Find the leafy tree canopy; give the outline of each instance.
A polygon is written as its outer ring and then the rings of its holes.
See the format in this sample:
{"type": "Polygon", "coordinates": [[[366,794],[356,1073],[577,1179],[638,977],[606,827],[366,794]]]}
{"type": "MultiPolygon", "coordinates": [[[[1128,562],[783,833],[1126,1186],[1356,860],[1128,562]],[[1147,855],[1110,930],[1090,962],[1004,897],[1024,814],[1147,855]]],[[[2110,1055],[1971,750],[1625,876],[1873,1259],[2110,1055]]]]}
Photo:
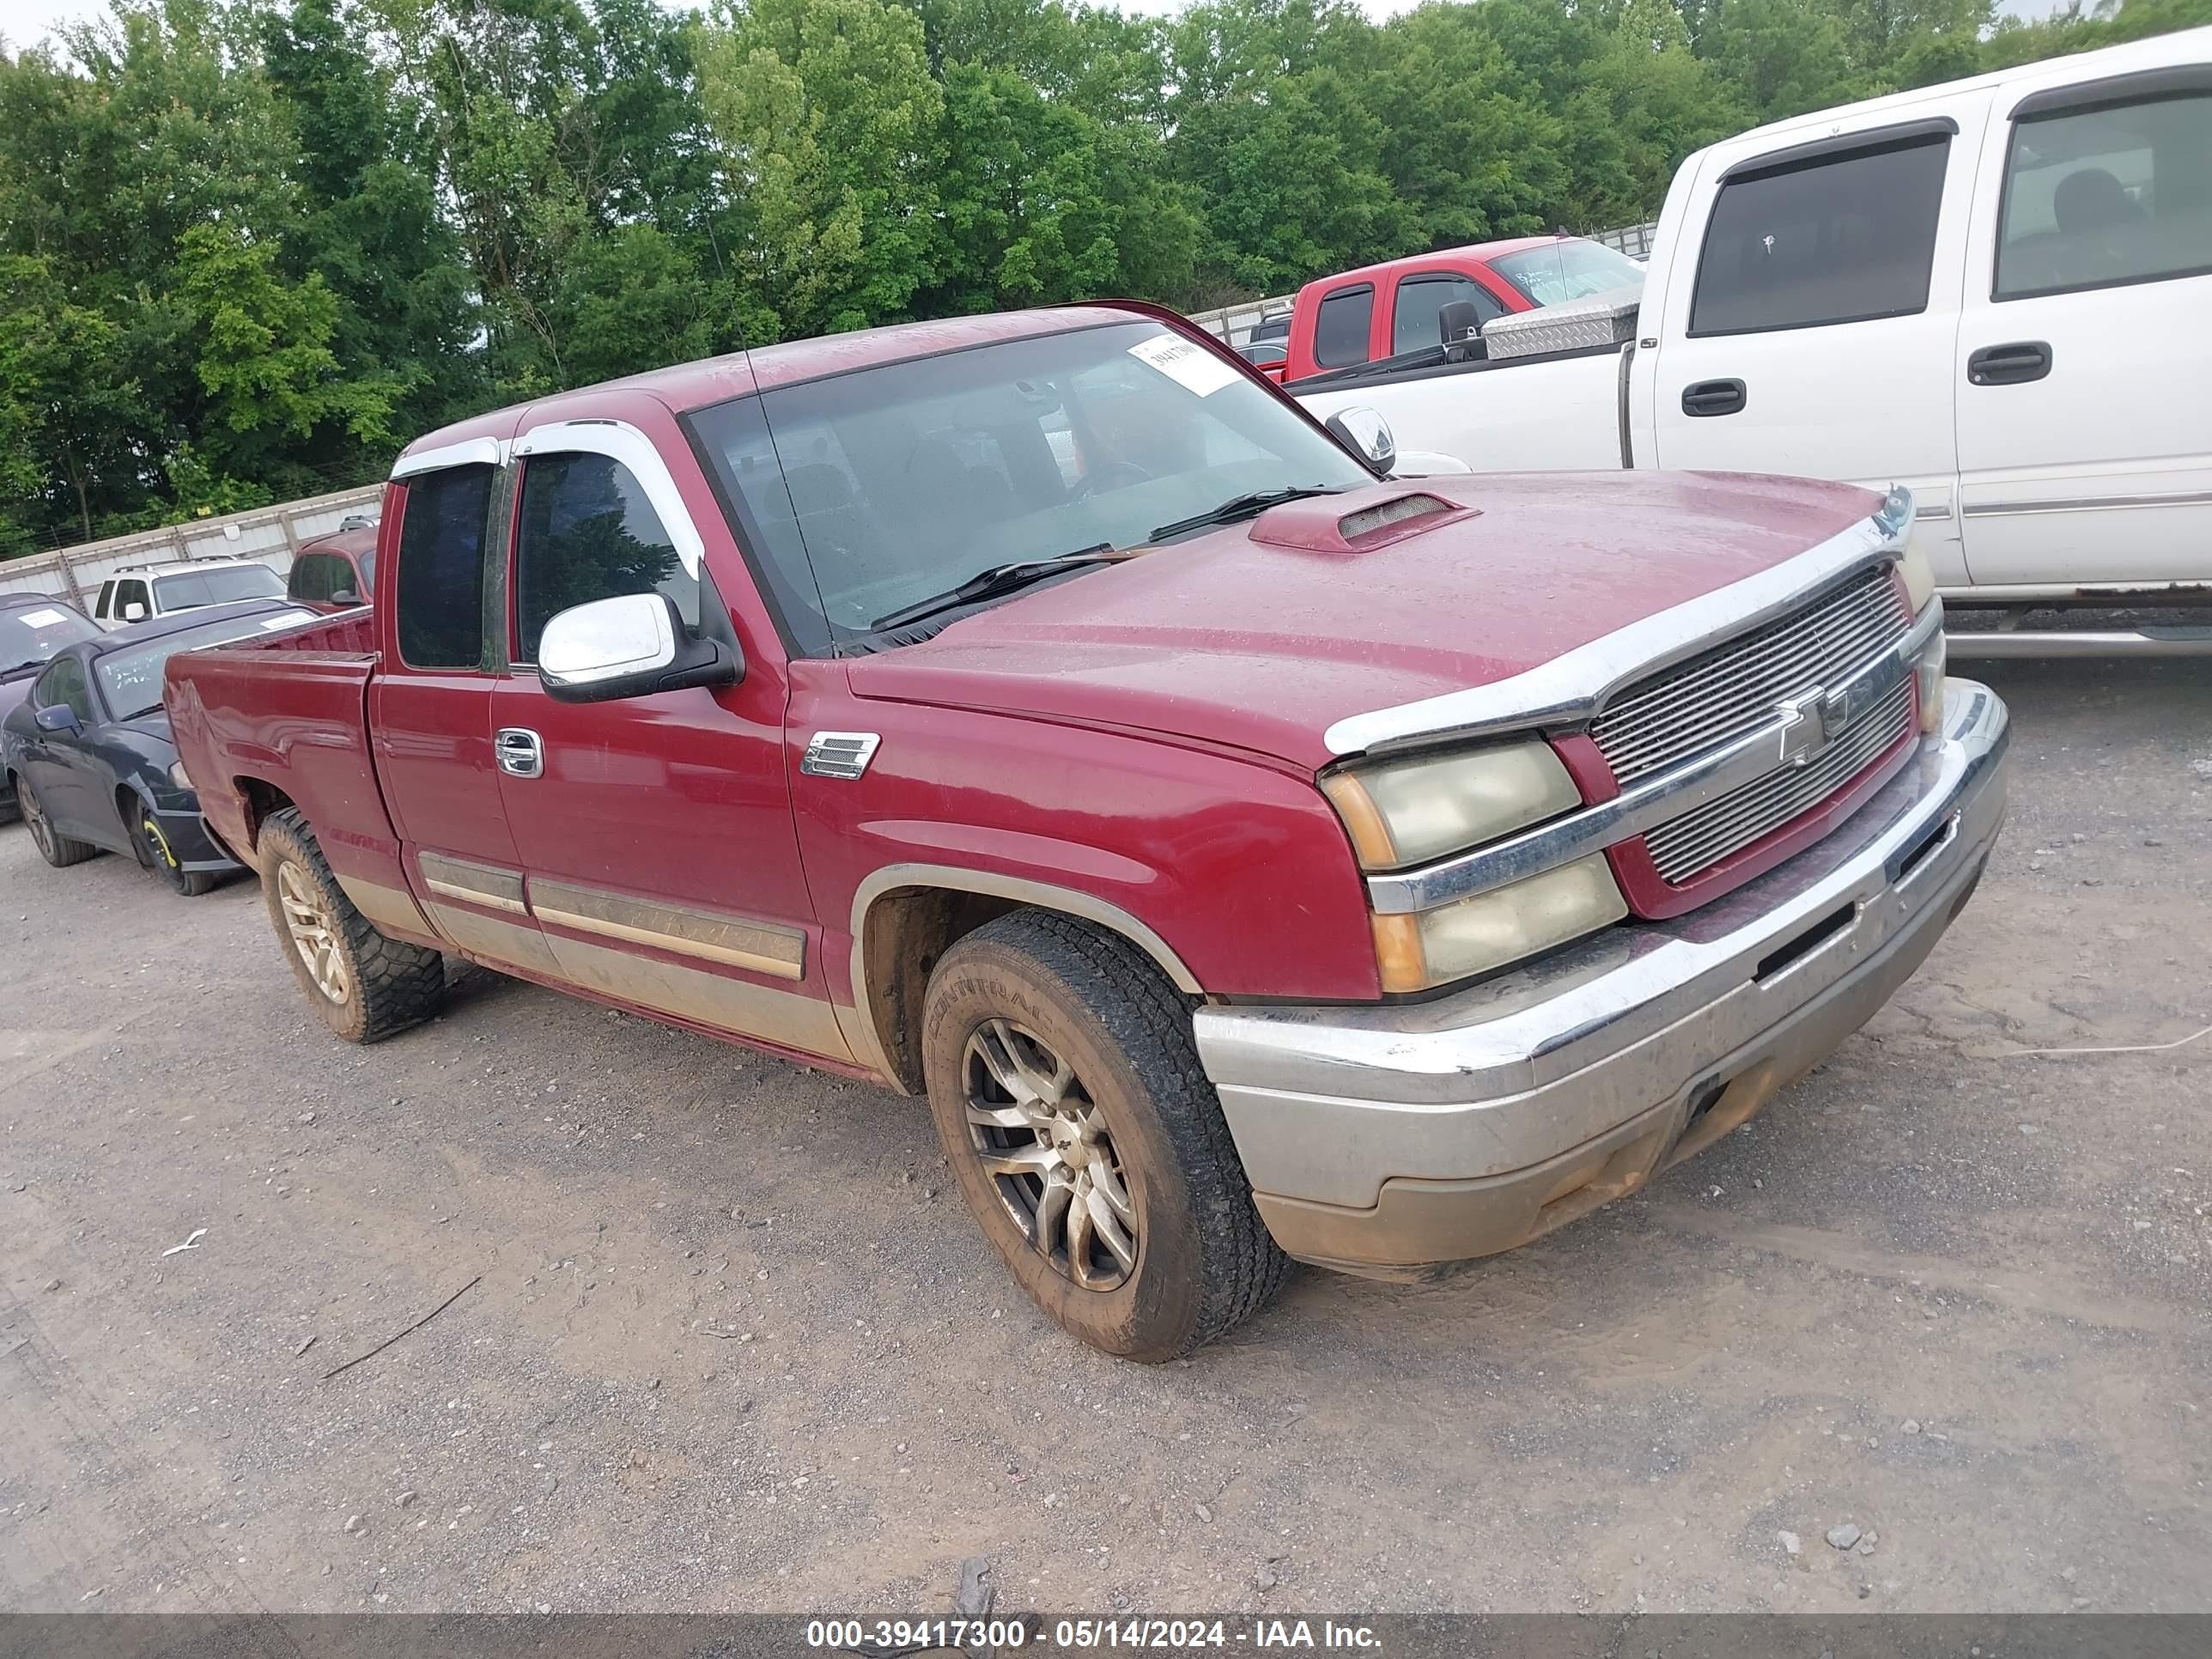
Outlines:
{"type": "Polygon", "coordinates": [[[1192,0],[1173,16],[1140,19],[1086,0],[716,0],[702,17],[647,0],[108,0],[109,15],[28,51],[0,45],[0,556],[372,479],[412,434],[492,405],[757,342],[907,319],[1120,294],[1194,308],[1276,291],[1346,266],[1496,235],[1614,226],[1653,216],[1683,155],[1750,125],[1890,91],[2212,21],[2212,0],[2075,0],[2046,21],[1995,20],[1990,0],[1434,0],[1379,25],[1351,0],[1192,0]]]}

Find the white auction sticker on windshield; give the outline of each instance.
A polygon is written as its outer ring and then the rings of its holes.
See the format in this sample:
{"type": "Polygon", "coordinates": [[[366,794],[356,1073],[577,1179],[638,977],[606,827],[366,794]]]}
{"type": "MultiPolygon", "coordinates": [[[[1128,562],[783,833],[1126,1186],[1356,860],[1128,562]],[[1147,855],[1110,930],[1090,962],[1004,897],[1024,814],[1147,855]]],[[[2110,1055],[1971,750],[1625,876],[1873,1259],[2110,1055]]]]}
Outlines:
{"type": "Polygon", "coordinates": [[[23,623],[33,628],[44,628],[64,623],[68,619],[67,613],[54,608],[43,608],[22,613],[19,619],[23,623]]]}
{"type": "Polygon", "coordinates": [[[1203,347],[1171,333],[1164,332],[1128,348],[1128,353],[1200,397],[1206,397],[1240,379],[1237,370],[1203,347]]]}

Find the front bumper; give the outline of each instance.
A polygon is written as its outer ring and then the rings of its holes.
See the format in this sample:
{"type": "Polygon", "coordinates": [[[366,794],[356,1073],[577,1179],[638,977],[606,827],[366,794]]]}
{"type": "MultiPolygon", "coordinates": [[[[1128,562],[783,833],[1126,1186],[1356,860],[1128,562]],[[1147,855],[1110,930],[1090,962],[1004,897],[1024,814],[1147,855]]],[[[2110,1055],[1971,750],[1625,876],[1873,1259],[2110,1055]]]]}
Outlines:
{"type": "Polygon", "coordinates": [[[1947,681],[1942,727],[1896,778],[1816,845],[1727,896],[1670,922],[1620,926],[1517,970],[1430,1003],[1348,1007],[1204,1007],[1196,1017],[1196,1037],[1264,1218],[1279,1244],[1294,1257],[1370,1275],[1407,1278],[1514,1247],[1637,1187],[1744,1121],[1864,1023],[1917,967],[1972,891],[2003,818],[2008,713],[1985,685],[1947,681]]]}
{"type": "Polygon", "coordinates": [[[244,867],[216,836],[195,804],[182,807],[154,806],[153,813],[162,836],[175,858],[179,868],[186,873],[235,872],[244,867]]]}

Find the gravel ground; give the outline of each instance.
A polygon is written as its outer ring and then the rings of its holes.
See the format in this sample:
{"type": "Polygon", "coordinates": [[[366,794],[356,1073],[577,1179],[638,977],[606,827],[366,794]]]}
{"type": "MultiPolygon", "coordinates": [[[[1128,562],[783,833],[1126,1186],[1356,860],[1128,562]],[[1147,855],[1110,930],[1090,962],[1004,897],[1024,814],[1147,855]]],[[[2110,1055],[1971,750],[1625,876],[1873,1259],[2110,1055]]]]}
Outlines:
{"type": "Polygon", "coordinates": [[[599,1610],[946,1611],[964,1556],[994,1559],[1002,1609],[2211,1610],[2212,1039],[2160,1052],[2035,1057],[2021,1048],[2173,1042],[2212,1020],[2212,675],[2178,665],[1993,665],[2016,715],[2013,818],[1976,902],[1895,1003],[1751,1127],[1640,1195],[1443,1285],[1394,1288],[1309,1273],[1231,1343],[1158,1370],[1119,1364],[1062,1338],[1018,1297],[959,1206],[921,1106],[490,975],[467,974],[441,1022],[367,1051],[331,1042],[301,1006],[251,884],[185,902],[118,858],[51,872],[18,827],[0,831],[0,1603],[22,1610],[599,1610]],[[435,1319],[337,1377],[325,1376],[459,1291],[435,1319]]]}

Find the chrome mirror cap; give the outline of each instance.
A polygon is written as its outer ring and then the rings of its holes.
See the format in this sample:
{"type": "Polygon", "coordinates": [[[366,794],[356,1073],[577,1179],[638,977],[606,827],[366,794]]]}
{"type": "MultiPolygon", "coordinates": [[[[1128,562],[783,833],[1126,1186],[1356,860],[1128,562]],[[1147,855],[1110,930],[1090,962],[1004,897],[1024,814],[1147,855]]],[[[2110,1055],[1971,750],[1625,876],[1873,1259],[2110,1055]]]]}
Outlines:
{"type": "Polygon", "coordinates": [[[597,599],[557,613],[545,624],[537,653],[539,674],[550,690],[581,689],[672,668],[677,659],[677,641],[669,603],[656,592],[597,599]]]}
{"type": "Polygon", "coordinates": [[[1361,405],[1345,408],[1327,417],[1326,429],[1376,472],[1386,477],[1391,472],[1396,459],[1396,447],[1391,429],[1383,416],[1372,407],[1361,405]]]}

